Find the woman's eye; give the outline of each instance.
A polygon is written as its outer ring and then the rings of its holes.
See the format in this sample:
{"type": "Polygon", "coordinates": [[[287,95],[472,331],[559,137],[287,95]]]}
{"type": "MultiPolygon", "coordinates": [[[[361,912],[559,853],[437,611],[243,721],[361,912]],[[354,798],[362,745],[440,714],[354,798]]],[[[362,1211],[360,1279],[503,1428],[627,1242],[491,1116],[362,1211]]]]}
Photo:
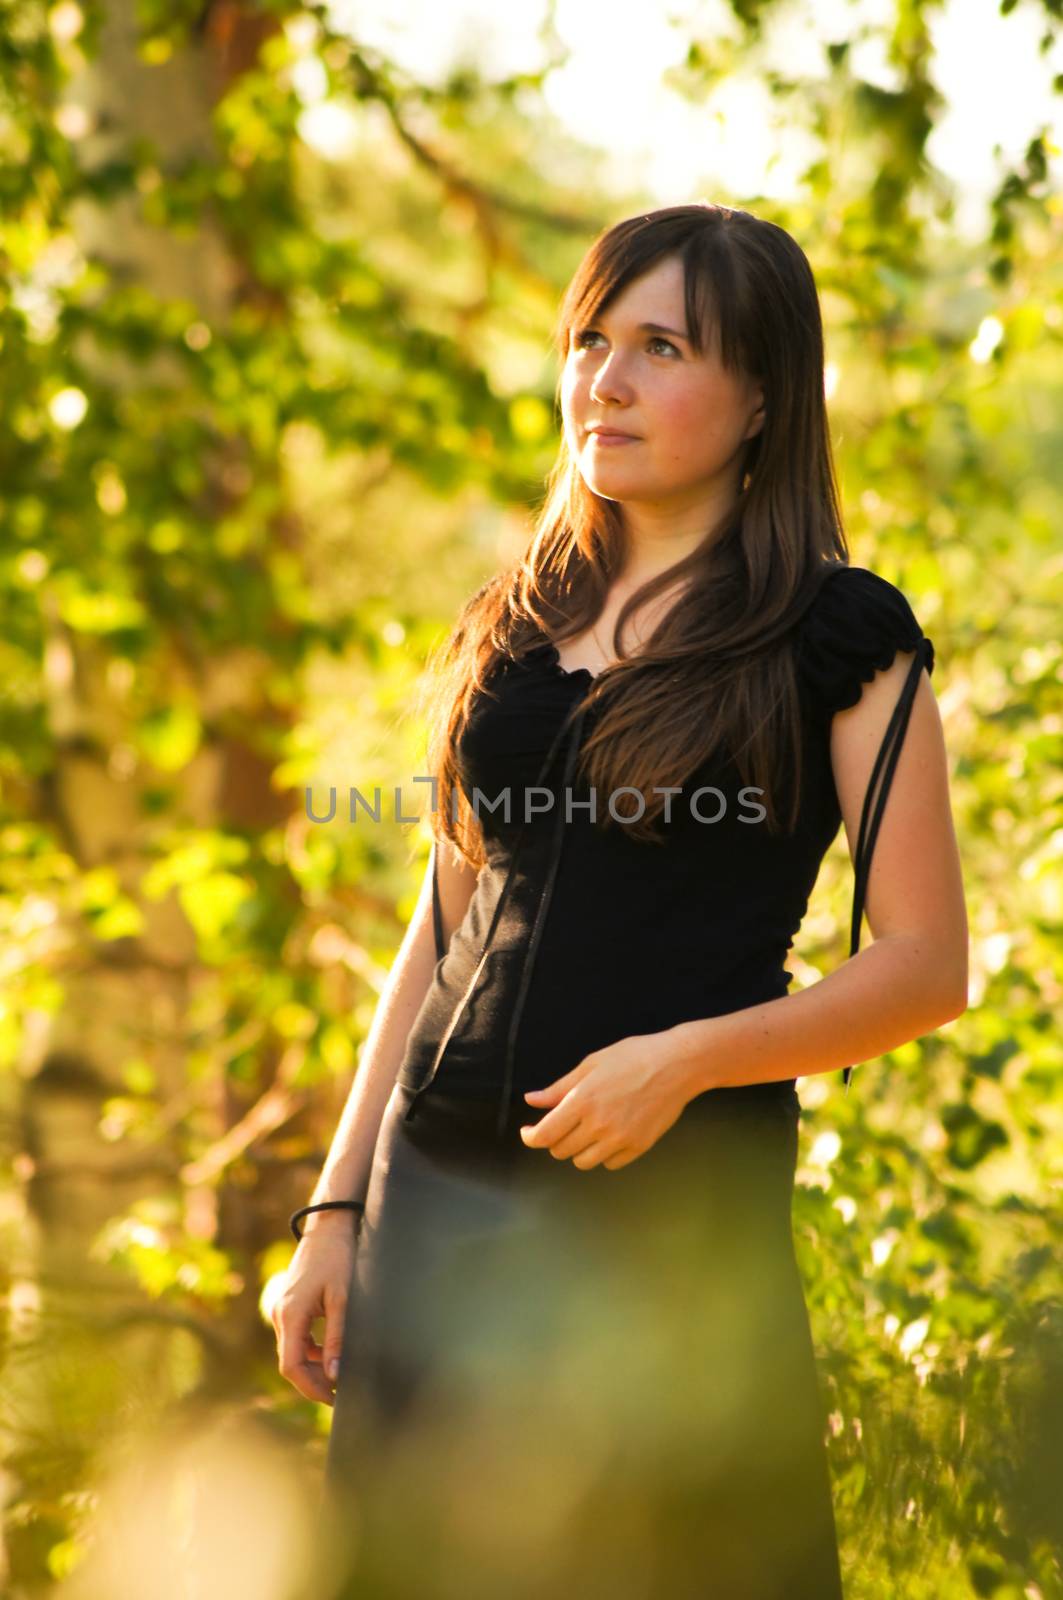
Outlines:
{"type": "MultiPolygon", "coordinates": [[[[596,330],[586,329],[573,334],[573,347],[578,349],[586,347],[584,340],[600,337],[596,330]]],[[[660,336],[654,336],[648,341],[649,345],[662,345],[678,355],[680,354],[676,346],[670,341],[660,336]]]]}

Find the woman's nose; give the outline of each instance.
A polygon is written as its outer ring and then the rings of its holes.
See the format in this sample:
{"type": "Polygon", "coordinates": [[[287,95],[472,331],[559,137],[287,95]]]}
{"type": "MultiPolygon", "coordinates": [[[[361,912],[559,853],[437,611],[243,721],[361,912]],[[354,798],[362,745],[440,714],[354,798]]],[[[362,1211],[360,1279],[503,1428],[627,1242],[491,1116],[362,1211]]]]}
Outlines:
{"type": "Polygon", "coordinates": [[[590,399],[592,403],[602,403],[612,399],[631,400],[631,386],[610,358],[600,370],[594,379],[590,389],[590,399]]]}

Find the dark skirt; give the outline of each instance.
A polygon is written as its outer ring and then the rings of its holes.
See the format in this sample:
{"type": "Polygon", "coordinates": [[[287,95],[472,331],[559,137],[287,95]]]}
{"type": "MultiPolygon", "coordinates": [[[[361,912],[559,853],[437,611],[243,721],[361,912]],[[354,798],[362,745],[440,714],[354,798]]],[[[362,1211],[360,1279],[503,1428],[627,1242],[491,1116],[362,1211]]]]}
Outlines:
{"type": "Polygon", "coordinates": [[[825,1418],[790,1225],[799,1113],[787,1104],[700,1095],[656,1145],[625,1167],[583,1169],[523,1144],[516,1129],[546,1114],[518,1102],[504,1140],[495,1133],[496,1105],[459,1100],[434,1083],[407,1123],[410,1092],[397,1086],[385,1111],[373,1160],[350,1292],[322,1501],[329,1544],[344,1574],[342,1595],[526,1599],[575,1593],[624,1600],[840,1600],[842,1593],[825,1442],[825,1418]]]}

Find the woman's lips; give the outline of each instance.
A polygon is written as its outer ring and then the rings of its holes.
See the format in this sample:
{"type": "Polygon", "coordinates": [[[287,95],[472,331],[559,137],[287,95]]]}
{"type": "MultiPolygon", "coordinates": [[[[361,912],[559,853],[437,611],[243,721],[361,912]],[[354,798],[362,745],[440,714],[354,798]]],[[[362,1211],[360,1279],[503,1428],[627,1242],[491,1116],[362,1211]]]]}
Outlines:
{"type": "Polygon", "coordinates": [[[636,437],[626,434],[595,431],[590,434],[589,438],[603,446],[617,446],[640,442],[636,437]]]}

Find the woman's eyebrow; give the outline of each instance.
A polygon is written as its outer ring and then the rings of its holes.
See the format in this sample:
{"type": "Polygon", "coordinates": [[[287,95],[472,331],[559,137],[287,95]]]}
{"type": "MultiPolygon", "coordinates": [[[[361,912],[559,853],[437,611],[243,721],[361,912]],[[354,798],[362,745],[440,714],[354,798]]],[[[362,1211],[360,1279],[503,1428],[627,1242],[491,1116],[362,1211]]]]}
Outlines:
{"type": "MultiPolygon", "coordinates": [[[[652,322],[644,322],[636,326],[636,331],[666,335],[681,338],[686,342],[690,343],[689,335],[673,328],[652,322]]],[[[590,321],[602,321],[601,317],[590,321]]]]}
{"type": "Polygon", "coordinates": [[[678,330],[662,325],[650,322],[639,324],[639,331],[649,332],[675,336],[689,342],[689,338],[687,334],[678,330]]]}

